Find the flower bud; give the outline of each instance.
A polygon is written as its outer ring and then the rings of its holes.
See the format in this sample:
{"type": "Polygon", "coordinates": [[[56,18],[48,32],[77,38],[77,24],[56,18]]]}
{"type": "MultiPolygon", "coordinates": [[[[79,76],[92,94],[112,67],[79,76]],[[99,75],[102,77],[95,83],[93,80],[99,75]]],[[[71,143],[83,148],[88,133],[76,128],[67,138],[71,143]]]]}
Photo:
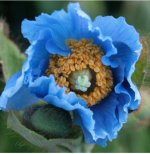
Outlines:
{"type": "Polygon", "coordinates": [[[56,107],[49,105],[45,105],[43,106],[39,106],[33,107],[25,111],[24,116],[23,115],[25,125],[31,129],[46,137],[47,138],[62,138],[66,137],[71,133],[72,129],[72,122],[71,115],[66,111],[56,107]]]}

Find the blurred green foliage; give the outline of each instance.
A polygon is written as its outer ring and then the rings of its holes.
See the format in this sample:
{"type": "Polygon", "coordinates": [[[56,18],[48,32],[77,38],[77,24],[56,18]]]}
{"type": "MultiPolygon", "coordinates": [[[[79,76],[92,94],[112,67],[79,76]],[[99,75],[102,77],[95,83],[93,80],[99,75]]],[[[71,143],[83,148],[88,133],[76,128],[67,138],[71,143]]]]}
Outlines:
{"type": "MultiPolygon", "coordinates": [[[[121,131],[120,131],[117,139],[109,143],[107,147],[102,148],[96,145],[92,152],[150,152],[150,145],[149,147],[150,139],[150,115],[149,111],[150,105],[149,97],[150,91],[150,85],[146,84],[149,82],[145,82],[145,84],[140,88],[142,96],[143,96],[142,105],[138,112],[130,113],[128,123],[126,123],[121,131]]],[[[86,12],[94,19],[98,15],[112,15],[116,17],[121,16],[125,16],[128,23],[134,25],[140,32],[144,32],[144,35],[149,33],[150,23],[150,2],[146,1],[144,2],[136,1],[132,2],[128,1],[112,1],[108,2],[104,1],[81,1],[81,6],[85,12],[86,12]]],[[[62,8],[66,8],[68,2],[64,1],[30,1],[26,2],[0,2],[0,16],[6,19],[10,27],[10,37],[18,44],[23,52],[28,45],[28,42],[22,37],[20,29],[21,27],[21,22],[24,18],[33,19],[42,12],[52,13],[54,10],[58,10],[62,8]]],[[[46,152],[45,150],[32,145],[12,130],[7,128],[7,113],[0,111],[0,152],[46,152]]],[[[11,43],[9,47],[5,47],[5,43],[10,41],[7,37],[2,38],[0,33],[0,49],[11,48],[10,53],[6,53],[5,52],[6,57],[1,57],[4,53],[0,53],[0,60],[4,61],[3,65],[15,59],[18,59],[19,63],[16,63],[18,61],[14,61],[17,67],[21,64],[24,56],[18,58],[19,51],[15,44],[11,43]],[[9,57],[14,49],[16,54],[9,57]],[[7,56],[10,60],[8,61],[6,60],[7,56]]],[[[0,90],[1,92],[5,84],[4,77],[7,79],[10,75],[6,73],[2,74],[2,70],[0,73],[0,90]]],[[[144,59],[141,62],[144,64],[137,67],[141,67],[141,73],[146,65],[144,59]]],[[[14,72],[14,68],[12,68],[12,74],[20,68],[16,67],[14,72]]],[[[134,76],[139,76],[142,78],[138,73],[134,76]]],[[[148,76],[146,81],[150,80],[148,76]]]]}
{"type": "Polygon", "coordinates": [[[16,45],[11,41],[9,39],[6,34],[4,34],[3,33],[4,30],[4,33],[8,33],[7,32],[7,28],[5,31],[5,27],[7,27],[7,24],[4,23],[2,19],[0,22],[1,25],[0,30],[0,60],[2,63],[2,68],[5,81],[7,81],[12,75],[13,74],[17,72],[17,71],[21,69],[21,66],[25,58],[26,57],[22,54],[20,54],[20,51],[16,45]],[[12,64],[13,62],[13,66],[12,64]]]}

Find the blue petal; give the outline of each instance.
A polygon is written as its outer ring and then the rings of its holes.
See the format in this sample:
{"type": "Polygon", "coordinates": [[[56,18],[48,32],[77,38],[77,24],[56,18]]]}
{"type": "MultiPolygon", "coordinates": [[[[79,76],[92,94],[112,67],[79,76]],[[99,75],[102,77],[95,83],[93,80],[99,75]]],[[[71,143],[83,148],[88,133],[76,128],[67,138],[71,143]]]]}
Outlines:
{"type": "Polygon", "coordinates": [[[112,38],[111,39],[113,44],[117,51],[116,53],[110,55],[106,60],[104,59],[102,59],[102,61],[105,65],[107,63],[108,65],[114,67],[112,66],[118,67],[121,65],[125,66],[124,69],[124,78],[126,81],[126,86],[131,96],[132,102],[131,100],[130,107],[132,109],[136,109],[139,105],[141,98],[137,88],[131,79],[131,77],[135,69],[135,64],[139,58],[141,51],[142,46],[139,40],[139,35],[136,31],[133,26],[128,25],[123,17],[117,18],[117,19],[111,16],[103,17],[100,16],[96,18],[93,24],[93,26],[99,29],[103,36],[112,38]]]}
{"type": "Polygon", "coordinates": [[[90,17],[83,12],[80,8],[78,3],[70,3],[68,7],[68,13],[67,13],[63,10],[59,11],[55,11],[54,13],[50,15],[46,14],[42,14],[38,17],[36,17],[36,21],[29,21],[25,19],[22,23],[22,32],[25,38],[27,38],[32,44],[35,41],[41,40],[47,38],[47,40],[45,43],[47,51],[52,54],[59,54],[63,56],[69,55],[70,51],[66,43],[67,39],[74,39],[89,38],[88,34],[90,27],[92,24],[90,17]]]}
{"type": "Polygon", "coordinates": [[[95,27],[99,27],[101,31],[104,36],[108,36],[112,38],[113,42],[118,43],[122,43],[128,46],[131,50],[135,51],[141,47],[139,40],[139,35],[136,31],[134,27],[127,24],[124,17],[115,18],[111,16],[107,16],[103,17],[101,16],[97,16],[93,24],[95,27]]]}
{"type": "MultiPolygon", "coordinates": [[[[53,54],[59,54],[65,56],[70,53],[70,50],[67,45],[66,42],[68,39],[76,39],[78,40],[82,38],[89,38],[89,33],[90,25],[92,25],[91,21],[89,16],[84,13],[80,8],[79,4],[77,3],[70,3],[68,7],[68,10],[67,19],[62,19],[64,20],[59,22],[62,22],[58,24],[55,24],[52,28],[52,38],[48,41],[46,46],[48,51],[53,54]],[[64,25],[68,24],[69,26],[70,27],[64,26],[63,25],[62,27],[62,23],[65,23],[64,25]],[[67,24],[66,22],[67,20],[67,24]]],[[[53,16],[54,15],[59,17],[60,16],[60,12],[54,12],[56,13],[51,15],[53,16]]]]}
{"type": "Polygon", "coordinates": [[[117,93],[121,93],[121,91],[123,87],[127,90],[130,96],[130,104],[129,109],[134,110],[138,108],[141,101],[141,97],[139,92],[137,88],[133,83],[133,81],[132,81],[130,76],[129,75],[126,80],[125,75],[125,64],[120,65],[119,67],[112,69],[114,79],[115,91],[117,93]],[[129,78],[130,77],[130,80],[129,78]]]}
{"type": "Polygon", "coordinates": [[[16,73],[8,80],[4,90],[12,87],[15,86],[17,79],[21,76],[21,72],[18,72],[16,73]]]}
{"type": "Polygon", "coordinates": [[[37,23],[34,21],[30,21],[26,19],[24,19],[22,23],[22,28],[21,26],[23,36],[24,36],[26,39],[27,37],[31,44],[33,42],[38,38],[41,27],[35,24],[37,23]]]}
{"type": "MultiPolygon", "coordinates": [[[[41,33],[42,32],[46,30],[48,31],[49,30],[55,26],[53,25],[60,25],[60,27],[63,26],[70,29],[71,28],[67,27],[71,25],[67,23],[69,22],[67,13],[63,10],[59,11],[55,11],[52,15],[50,15],[43,13],[39,16],[35,18],[37,20],[33,21],[30,21],[26,19],[23,20],[22,25],[22,34],[23,34],[25,38],[27,38],[30,42],[31,43],[38,40],[42,39],[43,38],[39,37],[41,33]]],[[[64,32],[65,34],[65,31],[62,31],[62,33],[64,32]]]]}
{"type": "MultiPolygon", "coordinates": [[[[67,48],[65,42],[65,41],[71,33],[72,32],[71,27],[71,23],[67,23],[70,21],[68,14],[63,10],[60,11],[55,11],[52,15],[42,14],[38,17],[36,17],[36,21],[32,21],[24,20],[22,23],[22,32],[25,38],[26,38],[31,42],[29,43],[34,43],[34,41],[41,40],[47,38],[47,41],[44,43],[46,44],[48,40],[51,40],[49,47],[52,43],[52,46],[58,46],[59,48],[60,49],[55,51],[58,52],[58,50],[62,56],[63,54],[63,53],[61,54],[61,50],[67,50],[67,48]],[[63,15],[63,19],[62,17],[63,15]],[[31,32],[32,30],[32,34],[31,32]]],[[[48,50],[51,54],[51,49],[53,53],[55,49],[48,48],[48,50]]],[[[68,54],[68,51],[65,52],[68,54]]]]}
{"type": "Polygon", "coordinates": [[[116,55],[111,56],[111,61],[113,61],[117,64],[119,65],[117,66],[121,65],[125,65],[125,71],[124,69],[125,73],[125,77],[127,77],[131,74],[129,74],[132,69],[132,73],[133,72],[135,68],[134,67],[135,62],[138,60],[139,56],[140,55],[130,49],[127,45],[121,43],[117,43],[116,45],[115,43],[115,47],[116,47],[118,52],[117,53],[116,55]]]}
{"type": "Polygon", "coordinates": [[[113,68],[117,67],[119,65],[115,63],[117,62],[111,60],[110,57],[113,55],[117,54],[117,49],[114,45],[111,38],[110,37],[106,37],[102,35],[100,30],[98,29],[92,28],[91,33],[91,38],[93,39],[93,43],[99,46],[100,48],[104,53],[104,55],[101,60],[104,65],[109,66],[113,68]]]}
{"type": "Polygon", "coordinates": [[[95,121],[95,130],[96,136],[97,138],[96,143],[102,146],[106,146],[107,141],[113,141],[111,140],[117,137],[117,134],[119,130],[120,130],[123,124],[124,123],[126,122],[128,115],[128,111],[127,109],[129,105],[130,98],[127,92],[125,91],[127,93],[117,94],[114,92],[113,92],[107,97],[98,104],[94,106],[91,107],[91,111],[92,110],[94,115],[93,117],[95,121]]]}
{"type": "Polygon", "coordinates": [[[20,110],[28,106],[34,104],[32,103],[36,103],[38,99],[32,94],[30,92],[27,87],[23,84],[23,76],[20,72],[11,77],[6,85],[6,86],[3,92],[0,97],[0,109],[5,110],[20,110]]]}
{"type": "Polygon", "coordinates": [[[92,25],[92,22],[89,16],[84,12],[80,9],[80,7],[79,3],[70,3],[68,6],[68,11],[71,17],[71,22],[73,27],[72,30],[73,28],[74,38],[76,39],[87,38],[88,36],[88,32],[92,25]]]}
{"type": "Polygon", "coordinates": [[[131,51],[129,47],[124,44],[118,43],[115,45],[118,51],[117,55],[111,57],[111,60],[116,62],[119,66],[124,66],[124,69],[117,73],[117,72],[113,74],[116,74],[114,78],[117,78],[118,75],[119,77],[118,73],[123,75],[122,80],[122,82],[130,94],[132,100],[131,101],[130,105],[130,109],[134,110],[138,108],[141,100],[141,97],[139,92],[137,88],[131,79],[133,73],[135,69],[135,64],[139,57],[140,50],[139,49],[139,53],[131,51]],[[123,82],[124,80],[124,84],[123,82]]]}
{"type": "Polygon", "coordinates": [[[124,85],[128,91],[130,95],[131,99],[129,109],[132,110],[136,110],[139,106],[141,102],[141,96],[138,89],[135,85],[131,80],[131,78],[129,79],[127,80],[129,81],[125,80],[124,85]]]}
{"type": "MultiPolygon", "coordinates": [[[[59,45],[55,43],[53,39],[49,39],[46,44],[46,48],[49,53],[52,54],[56,54],[64,56],[66,56],[70,53],[70,49],[67,47],[65,43],[64,44],[63,48],[64,47],[67,49],[63,50],[57,46],[59,45]]],[[[63,41],[64,43],[64,40],[63,41]]]]}
{"type": "Polygon", "coordinates": [[[33,43],[35,44],[33,44],[28,48],[26,52],[28,56],[26,63],[23,67],[23,71],[25,72],[27,78],[28,75],[31,81],[32,80],[33,80],[45,74],[45,71],[48,67],[49,63],[50,55],[45,48],[45,40],[40,40],[35,42],[33,43]]]}
{"type": "MultiPolygon", "coordinates": [[[[139,40],[139,35],[136,31],[133,26],[128,25],[123,17],[115,18],[111,16],[101,17],[103,16],[98,16],[93,23],[93,26],[99,29],[101,32],[103,36],[111,38],[112,41],[115,46],[116,47],[118,48],[118,52],[122,54],[122,57],[124,53],[126,56],[126,52],[122,51],[123,48],[126,47],[130,50],[131,55],[129,56],[132,57],[134,53],[134,55],[136,55],[134,60],[134,64],[137,61],[141,51],[142,46],[139,40]]],[[[117,56],[118,54],[114,55],[117,56]]]]}

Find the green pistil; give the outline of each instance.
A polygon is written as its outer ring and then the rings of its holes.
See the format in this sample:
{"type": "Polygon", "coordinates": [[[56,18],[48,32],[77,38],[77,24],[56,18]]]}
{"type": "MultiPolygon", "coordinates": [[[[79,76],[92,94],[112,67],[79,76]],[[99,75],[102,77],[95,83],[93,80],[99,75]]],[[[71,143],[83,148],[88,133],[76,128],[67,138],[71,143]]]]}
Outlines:
{"type": "Polygon", "coordinates": [[[73,88],[77,90],[79,90],[83,92],[86,92],[89,87],[91,86],[91,82],[89,81],[93,78],[92,77],[91,73],[89,69],[84,69],[80,71],[77,71],[73,72],[70,78],[70,83],[71,83],[73,88]]]}

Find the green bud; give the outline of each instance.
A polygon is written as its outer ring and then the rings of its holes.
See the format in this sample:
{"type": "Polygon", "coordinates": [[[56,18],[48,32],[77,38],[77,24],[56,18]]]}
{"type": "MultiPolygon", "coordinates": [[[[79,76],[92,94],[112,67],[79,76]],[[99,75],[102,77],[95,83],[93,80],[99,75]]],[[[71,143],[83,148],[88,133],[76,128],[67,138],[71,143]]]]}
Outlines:
{"type": "Polygon", "coordinates": [[[31,128],[40,134],[46,137],[47,138],[63,138],[69,136],[72,130],[72,122],[71,115],[66,111],[62,109],[55,107],[51,105],[46,105],[38,107],[33,107],[33,108],[25,112],[24,117],[25,123],[28,125],[26,126],[31,128]]]}

